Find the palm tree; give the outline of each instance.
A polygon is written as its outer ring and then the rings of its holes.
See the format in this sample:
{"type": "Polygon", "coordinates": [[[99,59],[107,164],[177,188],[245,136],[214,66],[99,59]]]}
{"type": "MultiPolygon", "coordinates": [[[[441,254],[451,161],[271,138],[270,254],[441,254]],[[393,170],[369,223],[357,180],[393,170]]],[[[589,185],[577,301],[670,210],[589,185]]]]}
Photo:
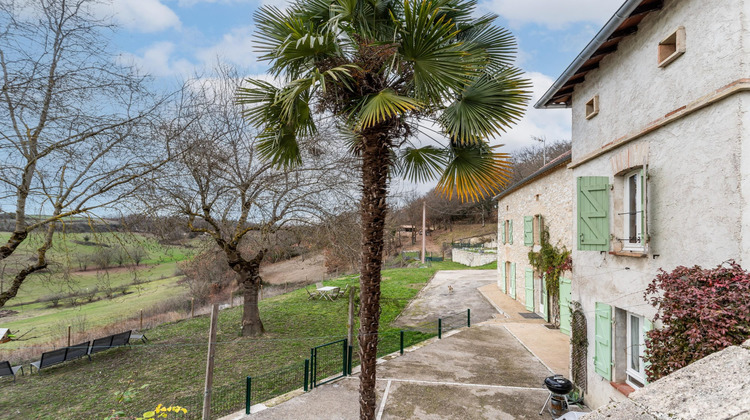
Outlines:
{"type": "Polygon", "coordinates": [[[487,139],[500,134],[521,117],[529,97],[530,84],[513,65],[516,44],[510,32],[492,25],[496,15],[474,16],[476,0],[297,0],[284,10],[271,6],[261,7],[255,14],[260,59],[270,62],[270,73],[282,86],[250,78],[238,93],[238,101],[245,106],[245,118],[262,129],[259,152],[279,166],[293,166],[301,162],[297,139],[315,133],[318,118],[333,118],[350,140],[349,148],[361,161],[361,192],[362,252],[360,274],[361,292],[359,346],[361,361],[360,418],[375,418],[375,367],[378,336],[380,289],[387,190],[390,174],[421,182],[438,179],[437,188],[447,195],[475,199],[497,192],[510,178],[509,156],[488,143],[487,139]]]}

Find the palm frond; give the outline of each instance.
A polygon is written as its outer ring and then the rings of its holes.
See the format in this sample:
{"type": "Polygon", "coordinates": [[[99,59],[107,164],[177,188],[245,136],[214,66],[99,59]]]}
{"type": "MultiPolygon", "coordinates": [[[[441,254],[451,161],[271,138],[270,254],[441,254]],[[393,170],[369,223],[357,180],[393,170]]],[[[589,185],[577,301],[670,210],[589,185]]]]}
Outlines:
{"type": "Polygon", "coordinates": [[[515,59],[517,47],[513,35],[507,30],[494,25],[492,23],[496,17],[495,15],[486,15],[475,20],[467,25],[458,36],[463,43],[467,51],[473,55],[480,55],[486,57],[486,72],[492,74],[501,72],[505,68],[511,67],[515,59]]]}
{"type": "Polygon", "coordinates": [[[272,163],[275,167],[288,168],[293,167],[302,163],[301,153],[295,132],[292,130],[286,130],[283,128],[276,127],[270,128],[261,133],[256,140],[256,148],[261,158],[272,163]]]}
{"type": "Polygon", "coordinates": [[[450,138],[461,144],[475,144],[482,139],[497,135],[504,131],[523,116],[527,103],[530,98],[530,81],[523,79],[521,70],[508,68],[496,75],[485,74],[475,79],[465,87],[458,98],[444,110],[438,121],[450,138]]]}
{"type": "Polygon", "coordinates": [[[473,77],[480,67],[479,57],[473,57],[464,50],[456,38],[460,31],[453,21],[444,14],[429,0],[405,0],[403,23],[394,16],[394,22],[398,28],[400,41],[400,50],[403,60],[412,67],[415,97],[430,103],[439,104],[452,95],[454,91],[458,90],[473,77]]]}
{"type": "Polygon", "coordinates": [[[433,180],[440,175],[441,170],[445,167],[448,161],[447,151],[441,148],[437,148],[433,146],[425,146],[420,148],[409,147],[404,149],[396,162],[398,162],[398,174],[413,182],[425,182],[433,180]]]}
{"type": "Polygon", "coordinates": [[[512,168],[509,154],[494,151],[501,146],[489,146],[483,143],[475,146],[464,147],[452,145],[450,159],[438,183],[436,188],[444,194],[452,198],[454,192],[463,202],[469,199],[478,200],[494,194],[500,191],[502,187],[506,186],[512,175],[512,168]]]}
{"type": "Polygon", "coordinates": [[[366,129],[386,120],[403,114],[408,111],[417,109],[420,105],[419,101],[409,97],[399,95],[394,91],[390,89],[386,89],[376,94],[367,96],[361,101],[361,105],[356,115],[357,129],[366,129]]]}

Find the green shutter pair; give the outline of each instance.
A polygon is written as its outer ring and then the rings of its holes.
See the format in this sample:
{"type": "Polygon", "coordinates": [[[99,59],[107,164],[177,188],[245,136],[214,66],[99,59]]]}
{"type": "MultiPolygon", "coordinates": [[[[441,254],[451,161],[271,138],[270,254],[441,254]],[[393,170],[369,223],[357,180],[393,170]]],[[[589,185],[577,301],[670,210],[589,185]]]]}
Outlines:
{"type": "MultiPolygon", "coordinates": [[[[610,224],[608,216],[609,206],[609,177],[577,177],[577,220],[578,236],[577,240],[578,250],[609,251],[610,224]]],[[[647,217],[647,208],[648,169],[645,165],[641,171],[641,239],[644,244],[648,242],[647,217]]]]}
{"type": "Polygon", "coordinates": [[[501,244],[513,244],[513,220],[507,220],[508,229],[507,230],[507,241],[506,238],[506,221],[503,221],[501,224],[500,232],[501,244]]]}
{"type": "Polygon", "coordinates": [[[525,308],[529,311],[534,312],[534,304],[533,297],[534,299],[533,282],[533,270],[530,268],[526,268],[525,273],[525,308]]]}

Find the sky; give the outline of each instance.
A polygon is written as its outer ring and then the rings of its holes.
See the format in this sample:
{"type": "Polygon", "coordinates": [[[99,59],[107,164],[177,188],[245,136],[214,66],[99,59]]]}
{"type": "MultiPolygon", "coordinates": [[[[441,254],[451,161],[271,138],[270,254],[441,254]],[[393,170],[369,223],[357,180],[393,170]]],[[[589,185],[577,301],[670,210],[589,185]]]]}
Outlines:
{"type": "MultiPolygon", "coordinates": [[[[112,42],[123,62],[135,64],[143,71],[166,83],[203,73],[219,58],[236,66],[250,77],[265,74],[266,62],[259,62],[253,47],[253,12],[262,5],[271,5],[283,8],[288,3],[284,0],[112,0],[111,5],[103,6],[102,12],[111,15],[121,27],[112,42]]],[[[497,24],[510,30],[516,38],[518,45],[517,66],[524,70],[533,84],[533,98],[523,119],[505,134],[492,140],[491,144],[506,144],[504,151],[510,152],[534,143],[532,136],[545,138],[549,141],[570,139],[570,110],[535,110],[533,105],[620,6],[624,0],[479,0],[477,12],[498,14],[497,24]]]]}

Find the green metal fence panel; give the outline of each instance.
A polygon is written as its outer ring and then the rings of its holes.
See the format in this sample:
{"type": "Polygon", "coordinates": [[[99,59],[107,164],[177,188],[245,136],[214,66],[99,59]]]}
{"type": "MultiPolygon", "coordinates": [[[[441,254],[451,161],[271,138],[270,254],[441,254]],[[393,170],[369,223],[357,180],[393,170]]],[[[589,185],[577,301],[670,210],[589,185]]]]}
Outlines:
{"type": "Polygon", "coordinates": [[[311,348],[311,372],[312,376],[311,387],[313,388],[317,386],[345,376],[347,364],[346,355],[348,350],[347,339],[342,339],[311,348]]]}
{"type": "Polygon", "coordinates": [[[305,365],[304,361],[299,361],[286,366],[264,374],[251,377],[252,383],[249,399],[246,396],[246,411],[253,403],[257,404],[287,393],[304,386],[306,380],[305,375],[305,365]]]}

